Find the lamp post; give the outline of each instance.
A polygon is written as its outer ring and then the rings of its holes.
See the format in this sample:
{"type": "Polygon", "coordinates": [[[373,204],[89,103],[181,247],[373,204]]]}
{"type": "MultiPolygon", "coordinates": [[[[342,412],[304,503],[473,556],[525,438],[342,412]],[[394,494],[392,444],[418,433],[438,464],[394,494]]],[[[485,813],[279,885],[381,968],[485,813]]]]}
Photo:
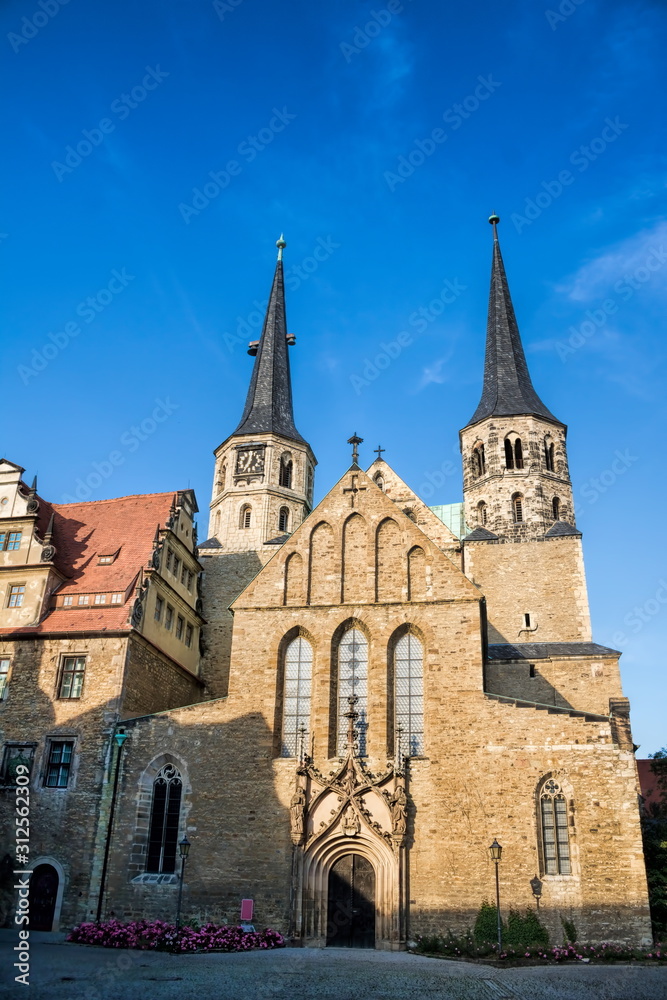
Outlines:
{"type": "Polygon", "coordinates": [[[541,895],[542,895],[543,884],[536,873],[533,879],[530,880],[530,884],[532,892],[536,900],[537,911],[539,911],[541,895]]]}
{"type": "Polygon", "coordinates": [[[116,802],[121,760],[123,745],[128,736],[126,732],[118,731],[113,735],[117,746],[117,753],[112,794],[106,838],[99,892],[96,919],[97,924],[101,921],[106,878],[107,872],[116,802]]]}
{"type": "Polygon", "coordinates": [[[502,948],[502,927],[500,907],[499,878],[499,864],[502,854],[502,847],[498,842],[496,838],[489,848],[491,857],[495,864],[496,899],[497,909],[497,927],[498,955],[500,955],[502,948]]]}
{"type": "Polygon", "coordinates": [[[176,929],[180,928],[180,921],[182,898],[184,875],[186,861],[188,857],[191,845],[186,834],[179,843],[179,852],[181,860],[181,869],[179,887],[177,908],[176,921],[176,929]]]}

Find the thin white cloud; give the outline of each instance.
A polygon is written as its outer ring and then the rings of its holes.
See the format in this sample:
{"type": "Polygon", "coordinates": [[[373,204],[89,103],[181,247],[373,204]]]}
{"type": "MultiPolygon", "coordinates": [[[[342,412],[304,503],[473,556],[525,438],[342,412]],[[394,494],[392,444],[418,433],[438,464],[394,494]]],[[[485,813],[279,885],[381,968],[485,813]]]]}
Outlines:
{"type": "Polygon", "coordinates": [[[431,383],[442,384],[449,380],[449,372],[443,369],[449,359],[448,357],[442,357],[429,366],[423,368],[418,390],[419,391],[431,383]]]}
{"type": "Polygon", "coordinates": [[[653,225],[613,245],[585,264],[572,276],[555,290],[573,301],[585,303],[608,297],[613,291],[615,283],[632,278],[643,286],[650,287],[658,294],[664,295],[667,284],[664,279],[667,274],[665,259],[667,252],[667,220],[661,219],[653,225]],[[662,280],[654,280],[653,275],[663,274],[662,280]]]}

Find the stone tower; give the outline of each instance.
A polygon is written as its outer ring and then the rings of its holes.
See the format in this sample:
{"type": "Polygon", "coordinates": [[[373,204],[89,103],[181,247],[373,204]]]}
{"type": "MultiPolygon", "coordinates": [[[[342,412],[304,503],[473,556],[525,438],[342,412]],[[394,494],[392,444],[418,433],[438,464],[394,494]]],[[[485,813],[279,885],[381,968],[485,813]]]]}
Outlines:
{"type": "MultiPolygon", "coordinates": [[[[297,430],[294,421],[288,347],[294,344],[295,338],[287,333],[282,255],[286,245],[282,237],[278,242],[278,258],[266,315],[260,341],[249,346],[249,353],[256,358],[243,414],[237,429],[215,450],[215,470],[210,511],[209,538],[217,539],[226,552],[262,551],[264,545],[293,532],[311,510],[315,457],[309,445],[297,430]]],[[[264,563],[273,550],[269,549],[260,560],[264,563]]]]}
{"type": "Polygon", "coordinates": [[[558,521],[574,526],[573,499],[566,452],[566,426],[554,416],[537,395],[531,380],[512,303],[497,234],[498,216],[491,216],[494,232],[492,270],[488,317],[483,391],[478,407],[468,424],[460,433],[466,522],[472,528],[479,527],[516,541],[544,536],[558,521]]]}
{"type": "Polygon", "coordinates": [[[497,234],[498,216],[490,217],[494,232],[493,252],[483,388],[479,404],[469,423],[460,432],[466,522],[471,530],[463,543],[464,572],[483,589],[487,601],[490,642],[542,641],[590,641],[590,621],[580,533],[575,526],[573,497],[566,451],[566,426],[552,414],[536,393],[530,377],[507,282],[497,234]]]}
{"type": "Polygon", "coordinates": [[[239,425],[215,451],[215,464],[208,537],[198,548],[204,571],[201,582],[201,594],[206,612],[201,673],[209,692],[215,696],[227,693],[233,621],[229,606],[306,517],[312,508],[315,455],[295,426],[288,350],[296,338],[287,333],[282,259],[285,242],[282,237],[278,242],[278,258],[260,341],[251,343],[248,352],[255,360],[245,406],[239,425]]]}

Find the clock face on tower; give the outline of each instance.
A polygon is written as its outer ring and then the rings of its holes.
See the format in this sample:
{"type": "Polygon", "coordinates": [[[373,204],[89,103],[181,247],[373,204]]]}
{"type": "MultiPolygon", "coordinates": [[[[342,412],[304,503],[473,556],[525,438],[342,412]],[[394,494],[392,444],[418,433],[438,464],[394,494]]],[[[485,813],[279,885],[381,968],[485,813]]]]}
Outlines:
{"type": "Polygon", "coordinates": [[[236,474],[242,474],[255,473],[253,474],[263,473],[264,469],[264,454],[263,449],[257,449],[249,448],[238,451],[237,458],[236,474]]]}

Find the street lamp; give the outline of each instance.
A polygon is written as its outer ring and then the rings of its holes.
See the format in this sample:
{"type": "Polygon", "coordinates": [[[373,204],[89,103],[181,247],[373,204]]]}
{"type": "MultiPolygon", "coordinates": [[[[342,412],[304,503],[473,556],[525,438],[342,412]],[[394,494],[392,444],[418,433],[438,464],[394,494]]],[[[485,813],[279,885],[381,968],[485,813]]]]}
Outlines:
{"type": "Polygon", "coordinates": [[[489,848],[491,858],[495,864],[496,897],[497,911],[497,927],[498,955],[500,955],[502,948],[502,928],[500,906],[499,879],[499,865],[502,855],[502,847],[498,842],[496,838],[489,848]]]}
{"type": "Polygon", "coordinates": [[[129,735],[121,730],[114,733],[117,750],[114,778],[105,845],[97,908],[96,921],[99,925],[101,920],[111,841],[115,811],[123,745],[129,735]]]}
{"type": "Polygon", "coordinates": [[[532,892],[536,900],[536,905],[539,912],[540,900],[542,894],[543,884],[539,878],[537,874],[530,880],[530,884],[532,892]]]}
{"type": "Polygon", "coordinates": [[[179,843],[179,852],[181,860],[181,870],[179,886],[176,921],[176,930],[180,925],[181,906],[185,866],[189,853],[191,845],[186,834],[179,843]]]}

